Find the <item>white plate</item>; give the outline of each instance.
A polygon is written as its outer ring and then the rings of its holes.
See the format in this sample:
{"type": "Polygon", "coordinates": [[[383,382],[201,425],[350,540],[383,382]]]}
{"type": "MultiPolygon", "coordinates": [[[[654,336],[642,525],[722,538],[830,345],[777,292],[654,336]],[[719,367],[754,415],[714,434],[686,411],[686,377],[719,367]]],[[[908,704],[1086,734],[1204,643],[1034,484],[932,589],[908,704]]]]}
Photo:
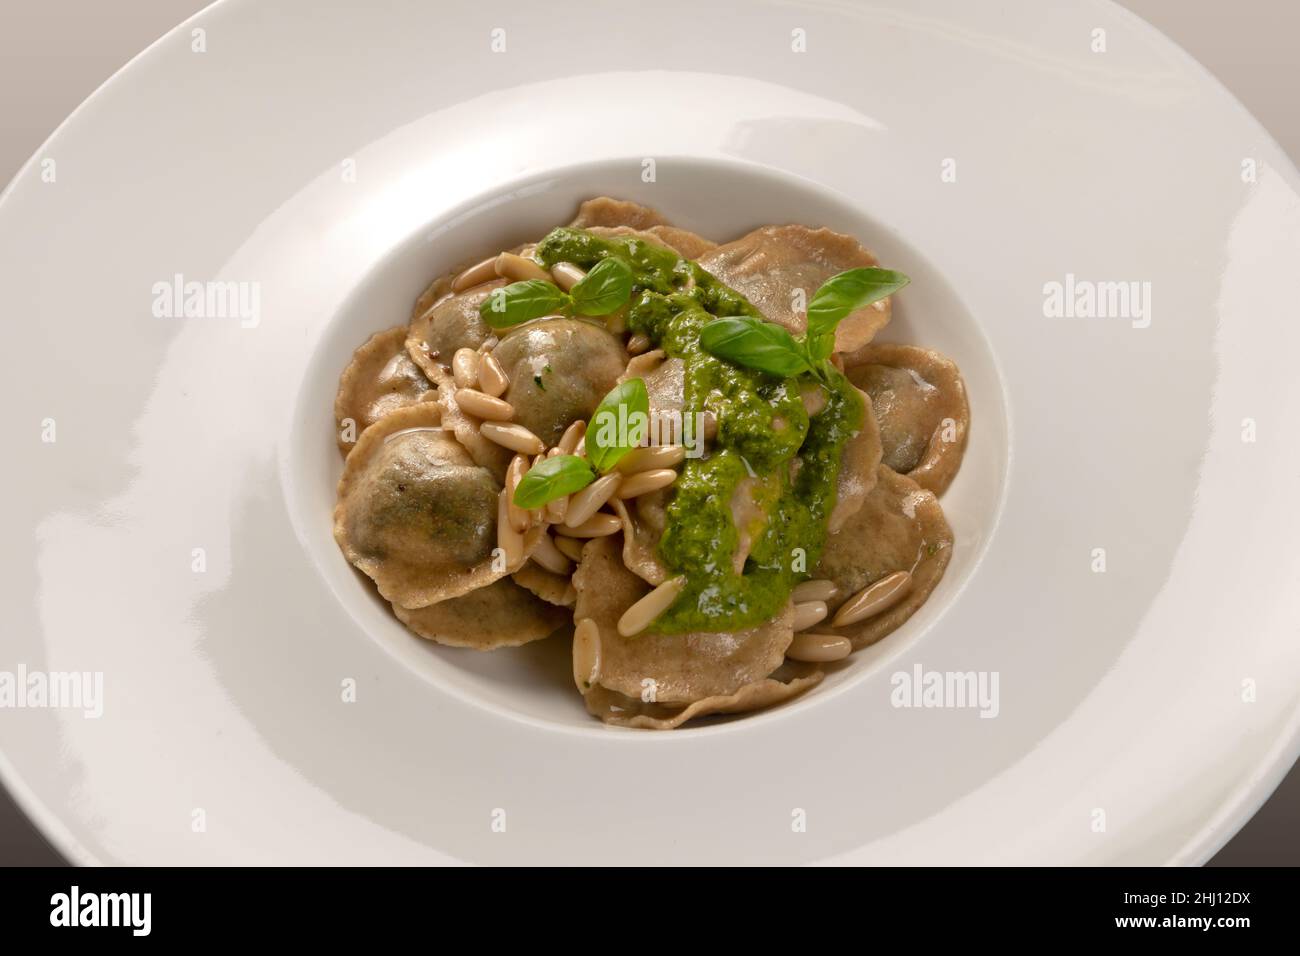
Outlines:
{"type": "Polygon", "coordinates": [[[1200,862],[1247,820],[1295,758],[1300,740],[1295,409],[1300,408],[1293,278],[1300,251],[1298,174],[1264,132],[1202,69],[1143,23],[1109,3],[847,2],[455,5],[229,1],[176,29],[109,82],[42,147],[0,202],[0,247],[7,315],[3,376],[10,433],[0,572],[7,616],[0,670],[102,672],[104,716],[53,708],[0,710],[4,780],[61,851],[81,862],[1200,862]],[[604,192],[646,200],[681,224],[722,239],[760,223],[796,220],[850,230],[914,278],[889,334],[950,352],[966,373],[975,418],[967,463],[943,503],[957,536],[954,564],[922,613],[815,693],[766,715],[668,734],[611,731],[588,719],[566,683],[563,647],[484,656],[429,647],[404,634],[346,566],[328,534],[334,478],[329,398],[348,352],[371,331],[402,322],[417,291],[440,268],[565,220],[578,198],[604,192]],[[1000,712],[892,707],[893,674],[930,671],[998,673],[1000,712]],[[155,318],[153,285],[183,278],[247,283],[261,295],[256,320],[155,318]],[[1044,286],[1065,279],[1150,283],[1150,318],[1046,318],[1044,286]]]}

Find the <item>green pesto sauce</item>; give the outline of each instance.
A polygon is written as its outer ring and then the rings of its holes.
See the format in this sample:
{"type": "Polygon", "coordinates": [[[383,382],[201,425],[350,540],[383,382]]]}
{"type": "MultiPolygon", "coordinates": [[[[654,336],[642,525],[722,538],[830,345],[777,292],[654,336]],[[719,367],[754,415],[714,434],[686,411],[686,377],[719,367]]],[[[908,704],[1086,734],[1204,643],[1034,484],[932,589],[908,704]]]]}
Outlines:
{"type": "Polygon", "coordinates": [[[835,503],[840,457],[845,444],[862,426],[865,414],[860,396],[842,375],[832,374],[826,408],[810,419],[799,397],[801,380],[777,378],[718,359],[699,347],[700,328],[718,316],[761,315],[747,299],[673,251],[629,236],[602,238],[580,230],[559,227],[538,245],[535,255],[547,267],[567,261],[588,269],[612,254],[632,266],[634,285],[627,327],[648,336],[669,355],[685,361],[684,413],[710,411],[717,417],[718,433],[708,458],[687,459],[667,509],[667,524],[658,550],[670,570],[686,576],[688,584],[673,605],[650,627],[653,632],[736,631],[761,624],[781,612],[795,584],[809,576],[825,544],[827,518],[835,503]],[[753,544],[739,574],[734,566],[742,534],[733,521],[732,497],[743,484],[743,494],[754,499],[761,513],[747,530],[753,544]]]}

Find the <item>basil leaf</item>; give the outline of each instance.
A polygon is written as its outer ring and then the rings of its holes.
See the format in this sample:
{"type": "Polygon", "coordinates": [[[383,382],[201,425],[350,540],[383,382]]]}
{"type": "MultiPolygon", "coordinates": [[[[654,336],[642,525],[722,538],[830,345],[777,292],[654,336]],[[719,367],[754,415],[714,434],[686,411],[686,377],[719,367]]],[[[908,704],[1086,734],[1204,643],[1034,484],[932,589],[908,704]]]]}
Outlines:
{"type": "Polygon", "coordinates": [[[809,331],[806,336],[806,343],[809,360],[815,366],[830,357],[834,350],[835,331],[816,333],[809,331]]]}
{"type": "Polygon", "coordinates": [[[609,471],[630,451],[644,440],[649,424],[649,403],[647,390],[643,379],[633,378],[618,385],[603,398],[590,419],[586,434],[585,444],[587,457],[595,468],[602,473],[609,471]]]}
{"type": "Polygon", "coordinates": [[[557,312],[567,307],[570,301],[569,296],[552,283],[542,280],[525,280],[494,289],[479,307],[480,316],[492,328],[504,328],[557,312]]]}
{"type": "Polygon", "coordinates": [[[699,341],[705,350],[719,358],[772,375],[785,378],[813,370],[806,358],[800,345],[784,327],[752,317],[718,318],[702,327],[699,341]]]}
{"type": "Polygon", "coordinates": [[[629,300],[632,291],[633,277],[631,268],[623,259],[611,256],[597,263],[570,291],[575,313],[588,316],[602,316],[615,312],[629,300]]]}
{"type": "Polygon", "coordinates": [[[536,464],[521,478],[513,496],[515,506],[526,509],[539,508],[554,500],[576,492],[594,481],[596,476],[591,467],[584,459],[571,455],[559,455],[545,459],[536,464]]]}
{"type": "Polygon", "coordinates": [[[910,282],[909,277],[899,272],[877,268],[859,268],[846,271],[831,277],[818,289],[808,306],[807,317],[809,337],[828,332],[833,333],[838,322],[851,313],[898,291],[910,282]]]}

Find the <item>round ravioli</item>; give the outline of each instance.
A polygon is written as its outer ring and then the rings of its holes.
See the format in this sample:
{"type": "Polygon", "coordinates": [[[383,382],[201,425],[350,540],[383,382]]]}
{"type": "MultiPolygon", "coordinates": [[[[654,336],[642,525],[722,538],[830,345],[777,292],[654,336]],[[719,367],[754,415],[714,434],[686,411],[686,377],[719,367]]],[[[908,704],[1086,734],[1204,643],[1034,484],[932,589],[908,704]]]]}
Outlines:
{"type": "Polygon", "coordinates": [[[540,599],[508,578],[503,578],[463,595],[417,609],[392,605],[399,620],[418,636],[444,645],[482,650],[519,646],[548,636],[568,624],[569,616],[565,610],[540,599]]]}
{"type": "MultiPolygon", "coordinates": [[[[699,257],[699,265],[722,282],[746,296],[764,316],[797,334],[806,330],[806,304],[825,281],[834,275],[854,268],[878,266],[878,260],[854,238],[833,231],[796,225],[762,227],[730,243],[723,244],[699,257]],[[803,305],[796,300],[796,291],[802,291],[803,305]]],[[[890,320],[891,308],[888,297],[849,314],[836,326],[835,349],[841,352],[855,351],[867,343],[890,320]]]]}
{"type": "Polygon", "coordinates": [[[429,284],[417,298],[413,306],[410,318],[412,322],[423,314],[437,302],[445,298],[451,294],[450,286],[455,273],[438,276],[429,284]]]}
{"type": "Polygon", "coordinates": [[[687,230],[670,225],[655,210],[631,201],[617,200],[607,197],[600,197],[582,202],[571,227],[585,230],[601,236],[632,235],[669,247],[685,259],[696,259],[718,245],[714,242],[687,230]]]}
{"type": "Polygon", "coordinates": [[[970,415],[964,384],[957,366],[939,352],[908,345],[872,344],[851,358],[854,364],[845,371],[852,382],[869,395],[880,429],[884,464],[937,494],[944,492],[959,469],[967,442],[970,415]]]}
{"type": "Polygon", "coordinates": [[[697,259],[709,251],[717,247],[717,243],[684,229],[670,226],[653,226],[646,229],[640,229],[627,226],[590,226],[584,230],[602,238],[630,236],[652,244],[666,247],[686,259],[697,259]]]}
{"type": "Polygon", "coordinates": [[[336,442],[341,453],[346,457],[363,431],[385,415],[397,409],[436,398],[434,386],[410,357],[405,348],[406,327],[400,326],[374,335],[354,353],[352,360],[341,376],[335,403],[336,442]]]}
{"type": "Polygon", "coordinates": [[[879,466],[877,482],[860,509],[836,534],[829,535],[813,578],[833,580],[837,587],[837,598],[830,603],[831,617],[848,598],[889,574],[907,570],[912,576],[911,588],[899,603],[879,614],[852,625],[836,628],[818,625],[816,631],[849,636],[855,650],[873,643],[899,627],[923,604],[942,577],[952,554],[953,535],[934,494],[884,465],[879,466]]]}
{"type": "Polygon", "coordinates": [[[647,232],[686,259],[695,260],[717,247],[717,243],[688,230],[672,226],[653,226],[647,232]]]}
{"type": "Polygon", "coordinates": [[[598,197],[581,202],[576,216],[570,224],[572,228],[589,230],[595,227],[627,227],[637,230],[645,230],[653,227],[667,225],[667,221],[655,210],[631,201],[614,199],[609,197],[598,197]]]}
{"type": "Polygon", "coordinates": [[[450,368],[453,356],[461,348],[479,349],[497,334],[482,318],[479,311],[480,304],[491,295],[492,291],[505,285],[505,281],[500,279],[478,285],[457,294],[442,297],[412,320],[406,340],[406,348],[412,358],[434,382],[441,384],[451,381],[450,368]]]}
{"type": "Polygon", "coordinates": [[[668,730],[675,729],[692,719],[712,714],[737,714],[767,709],[795,697],[821,682],[825,673],[810,665],[788,662],[771,676],[743,686],[732,694],[713,696],[685,705],[670,705],[631,698],[598,685],[584,696],[588,712],[610,725],[641,729],[668,730]]]}
{"type": "MultiPolygon", "coordinates": [[[[496,520],[501,485],[489,471],[474,464],[464,449],[440,426],[438,405],[423,403],[391,413],[366,430],[347,460],[338,489],[334,535],[346,558],[374,580],[384,598],[406,608],[420,608],[479,589],[519,568],[523,560],[509,568],[493,558],[497,543],[496,520]]],[[[541,532],[537,527],[525,535],[524,558],[535,546],[541,532]]]]}
{"type": "Polygon", "coordinates": [[[504,397],[515,409],[514,421],[530,430],[549,446],[554,446],[572,421],[589,419],[604,396],[614,387],[627,364],[627,355],[621,343],[601,324],[580,319],[558,318],[528,323],[506,334],[492,352],[506,373],[510,383],[504,397]]]}
{"type": "Polygon", "coordinates": [[[599,662],[594,684],[626,696],[663,704],[689,704],[709,697],[733,695],[743,687],[771,675],[781,664],[792,637],[793,610],[788,604],[773,620],[755,628],[734,632],[661,635],[645,632],[626,638],[618,633],[617,623],[623,613],[650,590],[647,584],[624,566],[618,543],[607,537],[595,539],[585,546],[581,563],[572,579],[578,595],[574,610],[575,620],[591,619],[596,624],[599,662]]]}

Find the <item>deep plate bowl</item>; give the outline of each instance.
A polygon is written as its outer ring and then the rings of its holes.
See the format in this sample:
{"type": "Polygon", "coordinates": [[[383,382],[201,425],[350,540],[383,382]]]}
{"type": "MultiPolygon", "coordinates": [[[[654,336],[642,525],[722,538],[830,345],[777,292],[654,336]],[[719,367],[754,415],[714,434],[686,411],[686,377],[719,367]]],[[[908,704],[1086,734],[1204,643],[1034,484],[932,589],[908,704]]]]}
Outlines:
{"type": "MultiPolygon", "coordinates": [[[[981,421],[968,445],[960,477],[943,499],[958,544],[940,588],[897,636],[853,656],[812,693],[779,710],[783,713],[881,668],[942,613],[976,567],[1000,512],[1009,446],[1002,381],[979,326],[931,264],[890,231],[854,210],[847,200],[803,180],[746,163],[673,157],[661,160],[672,178],[647,184],[627,173],[640,167],[638,156],[572,166],[506,184],[418,229],[372,269],[321,332],[304,372],[281,469],[290,514],[307,554],[357,625],[408,667],[442,689],[506,713],[587,732],[609,732],[589,716],[572,686],[570,644],[564,637],[489,654],[446,649],[411,637],[365,577],[351,568],[334,544],[332,515],[341,464],[330,414],[339,376],[355,348],[371,334],[400,323],[430,279],[468,261],[542,237],[551,227],[568,221],[581,200],[606,193],[655,205],[671,221],[707,236],[736,237],[755,225],[751,210],[761,208],[772,222],[811,222],[863,238],[884,262],[912,276],[914,291],[899,300],[893,319],[879,340],[910,342],[942,350],[959,363],[981,421]],[[710,200],[720,194],[730,197],[726,206],[710,200]]],[[[700,721],[678,733],[699,732],[700,721]]]]}
{"type": "Polygon", "coordinates": [[[82,862],[1197,862],[1211,854],[1261,802],[1297,754],[1297,449],[1287,430],[1300,393],[1289,359],[1300,345],[1289,282],[1300,248],[1296,171],[1250,117],[1186,56],[1129,14],[1105,3],[736,4],[579,7],[232,2],[181,26],[107,84],[38,152],[0,202],[0,253],[11,320],[3,374],[14,430],[1,579],[9,615],[0,669],[102,672],[104,716],[67,709],[0,710],[4,780],[61,851],[82,862]],[[338,460],[330,443],[330,403],[339,370],[368,332],[404,321],[415,294],[438,270],[566,219],[577,199],[603,192],[650,202],[678,223],[723,240],[763,222],[801,221],[850,231],[914,279],[886,336],[949,351],[965,372],[974,412],[970,453],[943,505],[958,535],[953,566],[922,613],[805,699],[766,714],[673,734],[613,732],[587,719],[565,681],[563,656],[531,650],[481,657],[429,647],[406,635],[343,562],[328,533],[338,460]],[[923,671],[998,675],[997,717],[962,708],[894,707],[895,674],[923,671]],[[154,285],[179,277],[256,289],[256,315],[206,319],[156,316],[154,285]],[[1050,317],[1051,289],[1135,282],[1150,295],[1107,318],[1050,317]]]}

